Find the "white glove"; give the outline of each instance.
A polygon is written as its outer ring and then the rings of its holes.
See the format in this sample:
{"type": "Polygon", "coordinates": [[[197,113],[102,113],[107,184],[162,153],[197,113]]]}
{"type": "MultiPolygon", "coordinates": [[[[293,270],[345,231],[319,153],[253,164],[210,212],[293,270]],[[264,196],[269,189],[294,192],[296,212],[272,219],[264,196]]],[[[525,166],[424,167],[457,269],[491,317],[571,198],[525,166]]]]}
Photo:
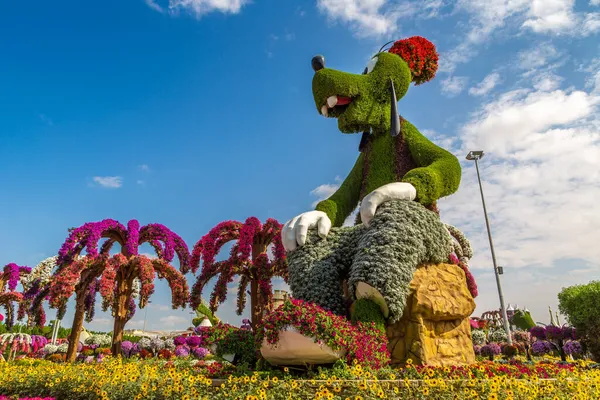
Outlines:
{"type": "Polygon", "coordinates": [[[282,238],[282,243],[286,251],[294,251],[298,246],[302,246],[306,243],[307,233],[310,228],[317,227],[318,233],[321,238],[325,238],[328,234],[331,228],[332,224],[327,214],[321,211],[310,211],[301,214],[287,222],[283,227],[281,232],[282,238]]]}
{"type": "Polygon", "coordinates": [[[408,200],[413,201],[416,197],[416,190],[412,184],[404,182],[394,182],[382,186],[373,191],[363,198],[360,208],[361,222],[368,227],[375,213],[378,206],[385,202],[393,200],[408,200]]]}

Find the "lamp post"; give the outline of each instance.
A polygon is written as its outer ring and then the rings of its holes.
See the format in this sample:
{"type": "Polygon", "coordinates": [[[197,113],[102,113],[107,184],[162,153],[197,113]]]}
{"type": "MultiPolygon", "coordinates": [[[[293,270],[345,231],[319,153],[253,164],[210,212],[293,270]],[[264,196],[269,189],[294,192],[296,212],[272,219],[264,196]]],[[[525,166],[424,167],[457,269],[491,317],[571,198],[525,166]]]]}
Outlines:
{"type": "Polygon", "coordinates": [[[151,302],[152,301],[148,300],[146,305],[145,308],[145,314],[144,319],[143,332],[146,332],[146,328],[147,314],[149,306],[151,302]]]}
{"type": "Polygon", "coordinates": [[[504,303],[504,299],[501,285],[499,268],[497,264],[495,254],[491,232],[482,186],[479,172],[478,161],[483,157],[484,153],[483,151],[470,151],[466,157],[467,160],[471,161],[475,161],[477,175],[481,196],[484,214],[487,230],[489,240],[492,259],[499,297],[504,327],[507,335],[507,340],[509,345],[512,345],[512,341],[510,328],[506,310],[504,303]]]}

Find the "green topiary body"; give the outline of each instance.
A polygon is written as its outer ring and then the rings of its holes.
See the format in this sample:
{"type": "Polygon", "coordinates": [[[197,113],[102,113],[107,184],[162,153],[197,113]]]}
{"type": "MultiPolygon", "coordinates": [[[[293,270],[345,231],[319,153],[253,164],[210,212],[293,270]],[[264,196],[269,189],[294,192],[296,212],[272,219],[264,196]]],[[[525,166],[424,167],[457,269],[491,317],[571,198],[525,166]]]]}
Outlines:
{"type": "Polygon", "coordinates": [[[359,282],[363,282],[377,289],[382,295],[389,309],[389,319],[392,324],[402,317],[411,280],[418,265],[425,263],[440,263],[446,261],[452,250],[451,238],[437,215],[416,202],[397,200],[381,204],[368,229],[363,224],[352,227],[332,228],[326,239],[319,238],[315,231],[310,231],[306,245],[288,254],[289,284],[295,298],[309,301],[338,314],[345,315],[348,305],[344,301],[342,282],[347,279],[351,293],[355,293],[355,285],[359,282]]]}
{"type": "Polygon", "coordinates": [[[317,71],[313,79],[313,93],[316,105],[319,110],[325,105],[328,97],[336,95],[353,99],[347,106],[332,108],[328,115],[338,118],[338,128],[345,133],[364,132],[365,138],[362,151],[350,173],[338,190],[329,198],[319,203],[315,209],[325,212],[331,220],[334,226],[341,226],[363,197],[383,185],[394,182],[408,182],[415,187],[417,194],[416,200],[424,205],[431,205],[439,198],[454,193],[459,187],[461,175],[460,165],[455,156],[434,144],[423,135],[409,122],[402,118],[400,134],[393,138],[390,134],[390,112],[391,108],[390,81],[394,82],[395,93],[401,98],[408,90],[411,79],[411,73],[405,61],[397,55],[388,53],[378,53],[377,63],[370,73],[361,75],[348,73],[326,68],[317,71]]]}

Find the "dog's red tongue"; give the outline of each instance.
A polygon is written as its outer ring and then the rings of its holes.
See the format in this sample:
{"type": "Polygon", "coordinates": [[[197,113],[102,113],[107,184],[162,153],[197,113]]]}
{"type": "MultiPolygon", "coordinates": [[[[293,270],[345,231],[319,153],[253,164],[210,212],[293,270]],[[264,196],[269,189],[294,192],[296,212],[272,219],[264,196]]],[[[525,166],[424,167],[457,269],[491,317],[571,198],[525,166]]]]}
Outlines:
{"type": "Polygon", "coordinates": [[[347,97],[337,96],[337,104],[335,105],[341,106],[339,105],[344,105],[349,104],[352,100],[351,98],[347,97]]]}

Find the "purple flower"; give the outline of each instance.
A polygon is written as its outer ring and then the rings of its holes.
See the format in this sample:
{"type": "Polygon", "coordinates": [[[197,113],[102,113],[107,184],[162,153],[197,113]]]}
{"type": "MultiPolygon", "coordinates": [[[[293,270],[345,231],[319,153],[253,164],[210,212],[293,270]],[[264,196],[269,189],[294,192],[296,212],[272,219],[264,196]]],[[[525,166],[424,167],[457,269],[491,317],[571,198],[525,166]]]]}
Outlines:
{"type": "Polygon", "coordinates": [[[489,344],[482,346],[480,351],[482,356],[492,356],[499,355],[501,352],[501,347],[496,343],[489,343],[489,344]]]}
{"type": "Polygon", "coordinates": [[[183,336],[178,336],[174,338],[174,343],[176,346],[180,346],[185,345],[187,341],[185,337],[183,336]]]}
{"type": "Polygon", "coordinates": [[[184,357],[188,357],[189,355],[189,349],[187,346],[183,345],[182,346],[178,346],[175,351],[175,355],[182,358],[184,357]]]}
{"type": "Polygon", "coordinates": [[[564,344],[563,349],[566,354],[571,355],[577,355],[582,353],[582,347],[579,341],[573,340],[569,340],[564,344]]]}
{"type": "Polygon", "coordinates": [[[194,348],[200,346],[200,345],[202,341],[200,337],[196,336],[190,336],[186,338],[186,343],[189,347],[194,348]]]}
{"type": "Polygon", "coordinates": [[[545,328],[541,326],[535,326],[531,328],[530,331],[531,336],[535,337],[535,338],[543,340],[546,339],[546,328],[545,328]]]}
{"type": "Polygon", "coordinates": [[[541,355],[549,353],[553,350],[553,346],[548,342],[544,340],[537,340],[532,344],[531,349],[533,354],[536,355],[541,355]]]}
{"type": "Polygon", "coordinates": [[[563,338],[564,336],[563,328],[556,326],[550,325],[546,327],[546,338],[549,340],[559,340],[563,338]]]}
{"type": "Polygon", "coordinates": [[[473,349],[475,354],[477,355],[481,355],[481,350],[482,346],[478,345],[473,345],[473,349]]]}
{"type": "Polygon", "coordinates": [[[200,359],[204,359],[209,353],[209,351],[205,348],[201,347],[197,347],[193,349],[192,350],[192,355],[196,358],[200,359]]]}
{"type": "Polygon", "coordinates": [[[568,339],[575,340],[577,339],[576,334],[576,329],[572,327],[563,327],[563,333],[564,339],[568,339]]]}
{"type": "Polygon", "coordinates": [[[128,357],[129,356],[131,355],[131,352],[134,346],[132,342],[128,341],[123,341],[121,345],[121,348],[124,355],[128,357]]]}

